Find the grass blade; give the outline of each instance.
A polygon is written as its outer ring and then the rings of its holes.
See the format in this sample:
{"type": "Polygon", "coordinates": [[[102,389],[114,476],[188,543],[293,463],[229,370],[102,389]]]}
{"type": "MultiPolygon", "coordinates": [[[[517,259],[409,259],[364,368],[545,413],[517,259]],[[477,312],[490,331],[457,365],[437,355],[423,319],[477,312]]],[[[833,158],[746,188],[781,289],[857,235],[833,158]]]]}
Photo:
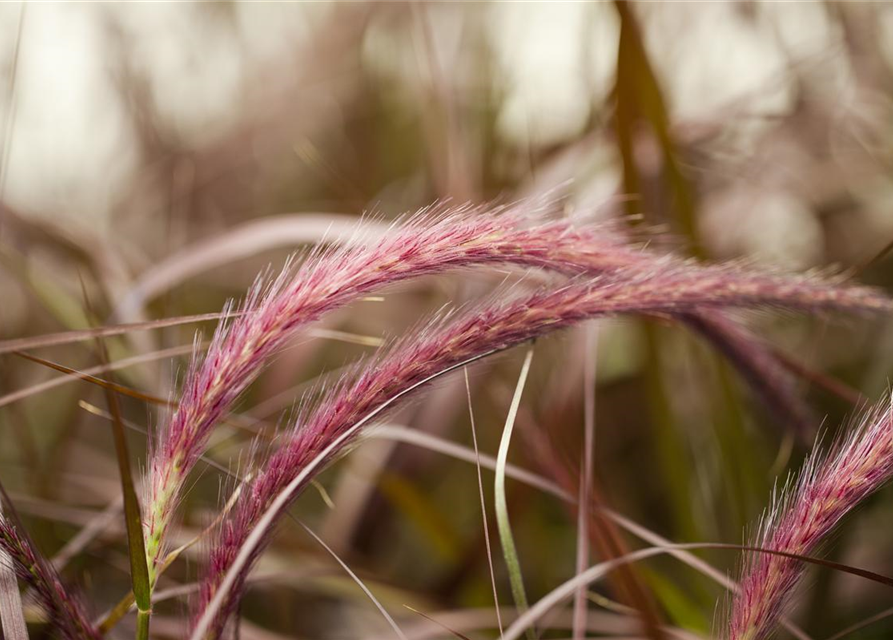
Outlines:
{"type": "Polygon", "coordinates": [[[140,275],[133,287],[117,306],[115,317],[122,319],[135,317],[149,301],[194,276],[277,247],[291,247],[306,243],[353,244],[366,239],[385,235],[389,225],[371,220],[365,220],[366,236],[358,236],[356,230],[358,219],[354,216],[330,213],[301,213],[270,216],[242,224],[217,236],[194,243],[167,257],[140,275]]]}
{"type": "Polygon", "coordinates": [[[804,562],[830,568],[889,586],[893,587],[893,579],[873,572],[808,556],[776,551],[769,549],[731,544],[709,543],[687,543],[648,547],[637,550],[621,557],[594,565],[581,574],[577,575],[554,589],[517,618],[505,634],[503,640],[516,640],[535,622],[563,600],[571,596],[580,585],[588,585],[600,579],[610,572],[622,565],[681,550],[716,549],[743,550],[794,559],[804,562]]]}
{"type": "Polygon", "coordinates": [[[38,336],[0,341],[0,355],[17,351],[81,342],[97,338],[121,335],[136,331],[144,331],[171,327],[200,322],[233,318],[240,316],[241,312],[216,312],[167,318],[153,321],[139,322],[63,332],[38,336]]]}
{"type": "Polygon", "coordinates": [[[496,614],[498,628],[501,638],[503,631],[503,625],[500,611],[490,537],[481,469],[481,459],[477,439],[476,428],[472,406],[470,387],[467,367],[463,371],[470,418],[472,438],[474,449],[474,460],[476,469],[484,532],[484,539],[496,614]]]}
{"type": "MultiPolygon", "coordinates": [[[[106,380],[24,352],[15,351],[14,354],[20,357],[49,368],[66,374],[74,378],[88,382],[103,388],[108,393],[121,394],[152,404],[165,406],[172,405],[171,401],[135,390],[117,383],[111,380],[106,380]]],[[[110,379],[112,366],[105,361],[99,368],[108,371],[110,379]]]]}
{"type": "MultiPolygon", "coordinates": [[[[498,451],[495,484],[495,507],[498,530],[505,560],[507,567],[514,601],[519,611],[524,612],[529,608],[520,565],[509,518],[505,490],[506,467],[509,445],[523,390],[529,371],[533,355],[532,344],[525,357],[506,421],[498,451]]],[[[527,629],[528,640],[535,640],[537,634],[531,629],[527,629]]]]}
{"type": "MultiPolygon", "coordinates": [[[[582,473],[579,485],[579,501],[577,526],[576,573],[581,573],[589,563],[589,512],[587,507],[591,500],[591,489],[593,478],[593,463],[595,440],[595,384],[597,337],[597,326],[584,327],[585,339],[585,366],[583,378],[584,392],[584,449],[582,455],[582,473]]],[[[585,637],[587,610],[587,591],[585,587],[580,587],[574,596],[573,633],[574,640],[579,640],[585,637]]]]}
{"type": "MultiPolygon", "coordinates": [[[[137,638],[141,640],[148,640],[151,603],[151,589],[140,506],[134,485],[123,419],[116,389],[112,386],[105,386],[106,397],[112,418],[112,429],[121,482],[132,586],[135,601],[138,607],[137,638]]],[[[97,339],[97,345],[102,365],[108,366],[108,357],[103,343],[97,339]]]]}
{"type": "MultiPolygon", "coordinates": [[[[615,91],[617,111],[616,122],[618,133],[618,142],[624,166],[624,183],[628,193],[641,198],[640,184],[641,180],[633,151],[637,125],[643,120],[649,124],[662,151],[663,168],[670,191],[675,197],[672,203],[680,228],[689,240],[691,252],[698,257],[703,257],[703,249],[698,237],[696,203],[692,188],[683,173],[676,155],[676,148],[671,134],[668,108],[642,38],[640,26],[633,10],[627,0],[615,0],[614,5],[620,19],[620,30],[615,91]]],[[[629,200],[629,212],[643,205],[642,201],[629,200]]]]}
{"type": "Polygon", "coordinates": [[[322,546],[360,588],[364,593],[372,602],[386,620],[400,640],[407,640],[406,636],[399,627],[380,601],[374,595],[371,591],[360,578],[332,548],[319,536],[305,524],[295,518],[291,519],[300,526],[318,543],[322,546]]]}
{"type": "MultiPolygon", "coordinates": [[[[23,352],[19,355],[45,366],[62,371],[65,375],[52,378],[44,381],[6,394],[0,397],[0,408],[12,404],[41,393],[83,378],[74,370],[23,352]]],[[[131,357],[111,362],[108,366],[99,365],[80,371],[83,376],[90,376],[121,369],[144,363],[190,354],[196,349],[195,344],[188,344],[131,357]]]]}
{"type": "MultiPolygon", "coordinates": [[[[470,640],[468,637],[440,622],[434,618],[408,605],[404,605],[404,607],[413,612],[432,622],[440,627],[450,634],[462,640],[470,640]]],[[[497,616],[499,616],[499,612],[497,607],[497,616]]]]}

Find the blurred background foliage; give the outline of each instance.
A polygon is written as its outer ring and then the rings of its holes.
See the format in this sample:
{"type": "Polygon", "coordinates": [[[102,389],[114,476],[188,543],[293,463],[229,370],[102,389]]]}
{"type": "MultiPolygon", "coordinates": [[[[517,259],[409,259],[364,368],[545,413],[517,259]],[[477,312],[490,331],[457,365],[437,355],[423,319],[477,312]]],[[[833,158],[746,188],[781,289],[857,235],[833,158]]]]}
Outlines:
{"type": "MultiPolygon", "coordinates": [[[[588,220],[626,217],[635,238],[702,259],[737,259],[789,269],[842,271],[885,288],[893,284],[885,249],[893,237],[893,6],[883,3],[729,3],[201,3],[0,5],[0,116],[3,150],[0,178],[0,335],[10,339],[107,324],[213,312],[248,288],[255,276],[334,225],[371,213],[386,221],[439,200],[485,202],[552,193],[562,213],[588,220]]],[[[577,490],[586,394],[596,397],[596,491],[605,503],[673,541],[741,542],[746,525],[755,523],[776,480],[797,467],[808,447],[763,407],[711,348],[669,323],[625,319],[600,322],[538,343],[511,460],[577,490]],[[593,365],[597,383],[584,386],[584,370],[593,365]]],[[[294,509],[363,577],[414,638],[451,635],[401,604],[450,620],[477,638],[493,627],[492,605],[474,467],[410,445],[372,438],[322,476],[325,493],[308,492],[294,509]]],[[[64,571],[102,609],[119,600],[128,585],[126,548],[116,512],[117,470],[107,422],[78,403],[104,405],[100,389],[78,380],[24,398],[13,395],[61,374],[6,353],[0,360],[0,475],[42,549],[52,555],[86,526],[100,529],[64,571]]],[[[299,527],[284,524],[243,607],[243,637],[382,638],[388,629],[358,588],[299,527]]],[[[797,368],[819,425],[834,433],[860,402],[886,392],[893,359],[893,334],[885,322],[747,314],[745,320],[797,368]]],[[[223,464],[247,463],[245,423],[274,430],[313,379],[371,352],[374,347],[307,335],[274,361],[221,432],[211,455],[223,464]]],[[[676,559],[659,557],[593,588],[591,611],[623,617],[645,597],[660,620],[706,635],[712,628],[723,590],[676,559]]],[[[535,600],[574,573],[576,512],[552,497],[510,481],[509,502],[528,593],[535,600]]],[[[321,327],[375,339],[398,335],[441,305],[484,297],[506,274],[471,272],[401,286],[325,319],[321,327]]],[[[119,383],[168,399],[189,358],[195,323],[108,340],[119,383]]],[[[814,638],[825,638],[890,606],[890,593],[848,576],[815,571],[795,617],[814,638]]],[[[834,560],[893,573],[891,494],[887,490],[847,522],[829,552],[834,560]]],[[[473,367],[471,392],[483,452],[495,453],[521,357],[513,352],[473,367]]],[[[464,381],[455,374],[430,389],[392,421],[470,445],[464,381]]],[[[230,483],[206,468],[183,504],[183,539],[210,521],[230,483]]],[[[81,370],[100,363],[90,343],[40,349],[40,356],[81,370]]],[[[156,635],[180,638],[184,598],[158,603],[156,635]]],[[[126,417],[145,430],[164,419],[163,405],[126,398],[126,417]]],[[[203,546],[166,575],[162,589],[190,584],[201,569],[203,546]]],[[[736,553],[717,551],[700,554],[723,572],[735,572],[736,553]]],[[[623,536],[615,545],[593,544],[594,560],[640,544],[623,536]]],[[[848,637],[889,638],[893,623],[881,622],[848,637]]],[[[501,603],[510,604],[507,577],[496,554],[501,603]]],[[[135,432],[131,447],[144,457],[145,437],[135,432]]],[[[492,474],[483,472],[490,506],[492,474]]]]}

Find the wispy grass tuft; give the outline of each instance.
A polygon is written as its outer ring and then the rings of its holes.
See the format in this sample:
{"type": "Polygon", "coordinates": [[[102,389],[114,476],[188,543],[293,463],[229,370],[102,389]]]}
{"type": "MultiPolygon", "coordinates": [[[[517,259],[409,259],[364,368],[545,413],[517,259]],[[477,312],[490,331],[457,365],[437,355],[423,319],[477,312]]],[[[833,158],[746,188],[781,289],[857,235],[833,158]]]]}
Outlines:
{"type": "MultiPolygon", "coordinates": [[[[858,424],[825,455],[817,452],[808,459],[796,480],[787,484],[773,499],[773,504],[763,518],[753,546],[789,554],[808,555],[814,552],[827,538],[842,518],[893,477],[893,404],[888,398],[865,413],[858,424]]],[[[728,626],[728,637],[732,640],[763,640],[772,634],[803,573],[802,564],[795,558],[754,553],[748,555],[740,590],[732,602],[728,626]]]]}

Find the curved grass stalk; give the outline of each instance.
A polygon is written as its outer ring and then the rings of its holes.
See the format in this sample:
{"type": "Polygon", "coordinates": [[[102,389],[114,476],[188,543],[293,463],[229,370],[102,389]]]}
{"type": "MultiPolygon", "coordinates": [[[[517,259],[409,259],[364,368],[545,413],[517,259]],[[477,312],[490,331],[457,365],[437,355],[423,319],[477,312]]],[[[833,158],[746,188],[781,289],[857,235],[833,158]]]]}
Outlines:
{"type": "MultiPolygon", "coordinates": [[[[494,488],[497,528],[509,577],[514,602],[519,611],[526,611],[529,606],[521,568],[509,517],[505,486],[505,471],[512,434],[523,390],[530,367],[534,351],[532,345],[528,350],[520,373],[502,434],[498,451],[494,488]]],[[[534,630],[529,630],[528,635],[529,640],[535,640],[536,636],[534,630]]]]}

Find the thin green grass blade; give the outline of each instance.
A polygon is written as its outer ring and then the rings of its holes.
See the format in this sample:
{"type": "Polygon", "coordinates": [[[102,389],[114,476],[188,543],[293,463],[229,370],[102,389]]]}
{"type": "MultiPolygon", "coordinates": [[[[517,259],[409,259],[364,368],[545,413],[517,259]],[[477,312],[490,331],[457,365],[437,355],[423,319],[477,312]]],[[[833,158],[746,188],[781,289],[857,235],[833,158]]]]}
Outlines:
{"type": "MultiPolygon", "coordinates": [[[[519,559],[509,518],[505,488],[507,457],[513,429],[525,383],[528,375],[533,355],[533,345],[530,346],[525,357],[506,421],[498,450],[495,483],[495,508],[498,530],[505,560],[507,566],[512,592],[516,607],[522,613],[529,608],[519,559]]],[[[535,631],[530,627],[526,632],[529,640],[536,640],[535,631]]]]}
{"type": "MultiPolygon", "coordinates": [[[[131,578],[134,599],[138,609],[137,640],[147,640],[149,636],[149,620],[151,608],[151,588],[142,521],[142,513],[135,489],[126,438],[124,421],[122,417],[118,394],[112,385],[103,387],[112,419],[112,430],[121,481],[131,578]]],[[[97,338],[96,342],[101,364],[107,367],[109,363],[108,353],[102,340],[97,338]]],[[[109,372],[110,380],[113,374],[109,372]]]]}
{"type": "Polygon", "coordinates": [[[107,399],[112,417],[113,433],[121,478],[128,543],[134,594],[137,605],[141,611],[148,611],[150,607],[150,590],[149,577],[141,519],[141,512],[133,481],[128,449],[117,395],[113,389],[106,388],[107,399]]]}

